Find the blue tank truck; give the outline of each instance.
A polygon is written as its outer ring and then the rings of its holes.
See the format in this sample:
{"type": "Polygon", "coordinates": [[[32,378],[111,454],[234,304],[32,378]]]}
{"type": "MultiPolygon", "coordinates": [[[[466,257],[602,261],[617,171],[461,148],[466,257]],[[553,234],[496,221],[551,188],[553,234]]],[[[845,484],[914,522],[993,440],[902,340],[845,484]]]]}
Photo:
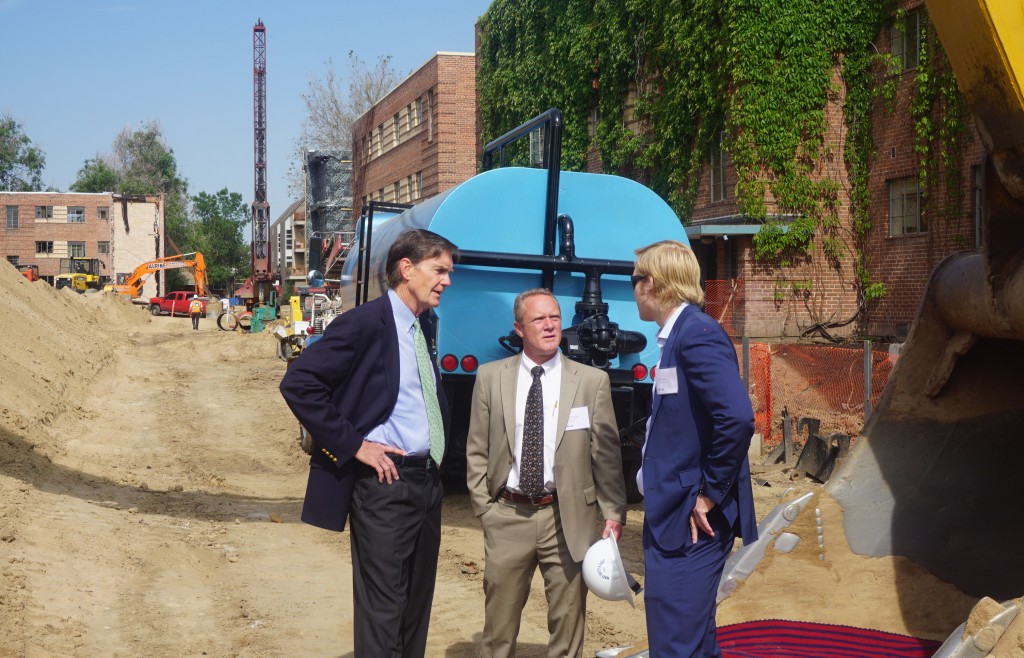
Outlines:
{"type": "Polygon", "coordinates": [[[448,489],[465,490],[465,452],[472,390],[479,365],[520,352],[522,342],[512,329],[512,303],[519,291],[542,286],[551,289],[561,305],[564,325],[562,350],[568,357],[608,371],[620,434],[627,491],[633,503],[640,500],[635,483],[658,353],[655,324],[640,321],[629,281],[637,248],[662,239],[687,240],[681,221],[656,193],[635,181],[615,176],[560,171],[561,115],[554,108],[485,146],[484,172],[431,199],[408,208],[372,203],[363,211],[357,230],[357,238],[342,271],[339,293],[345,310],[377,297],[386,291],[385,262],[389,247],[403,230],[428,228],[458,245],[452,281],[425,332],[438,363],[450,409],[451,438],[442,471],[448,489]],[[504,166],[508,144],[541,129],[545,169],[504,166]]]}

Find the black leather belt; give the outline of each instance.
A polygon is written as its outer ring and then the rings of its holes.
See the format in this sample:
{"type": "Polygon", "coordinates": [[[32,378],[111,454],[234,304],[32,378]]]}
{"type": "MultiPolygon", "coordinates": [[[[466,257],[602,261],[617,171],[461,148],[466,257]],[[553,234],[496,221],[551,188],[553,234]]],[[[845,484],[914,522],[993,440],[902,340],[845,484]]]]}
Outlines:
{"type": "Polygon", "coordinates": [[[403,467],[430,469],[438,464],[429,456],[401,455],[393,453],[386,453],[396,466],[403,467]]]}
{"type": "Polygon", "coordinates": [[[530,496],[510,491],[503,488],[499,496],[503,499],[512,503],[530,505],[536,507],[543,507],[551,504],[557,501],[557,493],[553,492],[538,496],[530,496]]]}

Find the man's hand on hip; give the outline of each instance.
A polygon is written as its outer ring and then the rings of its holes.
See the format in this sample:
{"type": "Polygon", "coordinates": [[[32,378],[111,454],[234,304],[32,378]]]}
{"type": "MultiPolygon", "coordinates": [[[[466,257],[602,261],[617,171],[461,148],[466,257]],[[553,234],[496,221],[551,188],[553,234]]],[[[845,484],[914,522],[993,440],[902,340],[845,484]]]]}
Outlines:
{"type": "Polygon", "coordinates": [[[716,503],[708,497],[702,494],[698,494],[696,503],[694,508],[690,514],[690,522],[691,538],[693,543],[697,543],[698,531],[701,531],[714,538],[715,534],[707,519],[707,513],[715,507],[716,503]]]}
{"type": "Polygon", "coordinates": [[[378,481],[390,484],[399,478],[396,466],[386,454],[390,453],[404,455],[405,451],[394,447],[370,441],[364,440],[361,446],[354,455],[355,459],[375,469],[378,475],[378,481]]]}

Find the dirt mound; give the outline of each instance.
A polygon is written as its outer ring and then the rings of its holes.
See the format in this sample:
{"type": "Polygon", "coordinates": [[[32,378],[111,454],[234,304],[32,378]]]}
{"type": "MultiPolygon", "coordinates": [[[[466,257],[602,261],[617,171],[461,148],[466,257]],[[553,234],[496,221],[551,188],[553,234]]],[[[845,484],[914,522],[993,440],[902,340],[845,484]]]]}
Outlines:
{"type": "MultiPolygon", "coordinates": [[[[12,433],[27,438],[38,425],[47,425],[59,412],[65,400],[90,384],[115,351],[127,348],[131,343],[130,333],[151,320],[144,310],[111,293],[97,292],[81,294],[65,289],[59,291],[44,282],[29,282],[13,268],[0,267],[0,306],[6,313],[3,330],[4,341],[6,346],[0,381],[0,435],[7,439],[12,433]]],[[[0,463],[6,460],[0,443],[0,463]]],[[[8,451],[13,442],[6,440],[8,451]]]]}

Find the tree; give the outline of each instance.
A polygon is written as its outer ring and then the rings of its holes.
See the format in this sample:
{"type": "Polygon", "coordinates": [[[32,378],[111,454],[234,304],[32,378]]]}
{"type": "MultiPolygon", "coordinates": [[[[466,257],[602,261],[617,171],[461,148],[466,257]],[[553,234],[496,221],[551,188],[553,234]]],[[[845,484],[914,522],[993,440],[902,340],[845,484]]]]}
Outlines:
{"type": "Polygon", "coordinates": [[[114,140],[112,156],[115,168],[119,171],[121,178],[119,193],[130,195],[163,193],[165,197],[165,232],[175,243],[183,244],[186,238],[187,212],[187,180],[179,177],[173,150],[167,146],[159,122],[153,121],[136,130],[124,129],[114,140]]]}
{"type": "MultiPolygon", "coordinates": [[[[343,93],[341,77],[336,73],[332,59],[326,61],[327,70],[324,79],[310,79],[308,91],[302,97],[307,111],[296,145],[298,153],[302,154],[311,149],[334,152],[345,151],[351,152],[351,131],[353,122],[400,82],[400,73],[391,65],[391,56],[380,56],[374,65],[370,66],[353,52],[349,50],[348,94],[343,93]]],[[[303,188],[303,176],[301,168],[293,163],[288,174],[290,192],[296,196],[301,196],[303,188]]]]}
{"type": "Polygon", "coordinates": [[[35,146],[24,132],[22,126],[9,115],[4,115],[0,120],[0,190],[11,191],[42,191],[42,171],[45,165],[45,154],[35,146]]]}
{"type": "Polygon", "coordinates": [[[75,192],[90,193],[112,192],[120,189],[120,174],[108,164],[100,155],[93,159],[85,160],[83,166],[79,171],[75,182],[71,185],[70,189],[75,192]]]}
{"type": "Polygon", "coordinates": [[[223,189],[212,195],[204,192],[192,197],[192,211],[188,222],[186,243],[189,251],[202,252],[207,263],[208,278],[212,289],[227,289],[236,273],[248,272],[249,265],[249,249],[243,233],[250,217],[249,207],[243,202],[241,194],[223,189]]]}
{"type": "Polygon", "coordinates": [[[126,128],[114,138],[111,155],[86,160],[71,189],[77,191],[111,191],[126,195],[164,194],[166,235],[177,244],[186,245],[187,213],[187,180],[179,176],[173,150],[167,146],[158,121],[152,121],[135,130],[126,128]]]}

